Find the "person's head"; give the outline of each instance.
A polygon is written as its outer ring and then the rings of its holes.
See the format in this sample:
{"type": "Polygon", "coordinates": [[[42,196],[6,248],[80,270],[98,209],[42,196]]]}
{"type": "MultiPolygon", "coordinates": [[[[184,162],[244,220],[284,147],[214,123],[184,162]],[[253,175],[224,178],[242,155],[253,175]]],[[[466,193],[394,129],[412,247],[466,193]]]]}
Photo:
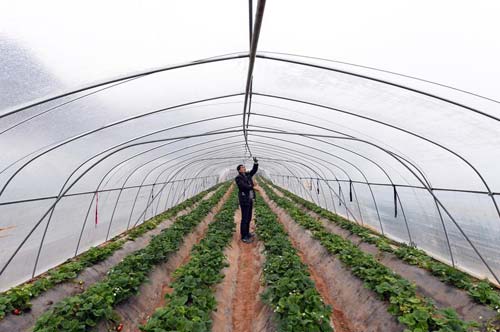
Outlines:
{"type": "Polygon", "coordinates": [[[237,166],[237,171],[240,173],[245,173],[246,171],[246,169],[244,165],[241,164],[237,166]]]}

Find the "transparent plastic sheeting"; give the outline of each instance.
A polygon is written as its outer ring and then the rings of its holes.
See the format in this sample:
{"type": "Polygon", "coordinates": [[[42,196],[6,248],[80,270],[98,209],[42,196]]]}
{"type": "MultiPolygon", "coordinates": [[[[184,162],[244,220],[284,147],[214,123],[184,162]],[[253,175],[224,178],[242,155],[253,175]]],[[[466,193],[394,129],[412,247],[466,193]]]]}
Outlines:
{"type": "MultiPolygon", "coordinates": [[[[151,19],[147,26],[132,25],[138,32],[126,40],[129,21],[119,21],[115,30],[98,33],[102,17],[86,29],[69,23],[74,15],[64,16],[69,32],[80,31],[81,46],[69,50],[67,62],[54,60],[62,45],[75,45],[65,32],[44,26],[39,35],[54,33],[50,38],[39,38],[28,26],[21,27],[13,19],[3,20],[9,36],[0,38],[3,53],[0,89],[0,291],[19,284],[82,252],[109,239],[221,181],[234,178],[236,165],[244,163],[251,167],[251,155],[260,158],[260,174],[295,193],[345,217],[396,240],[422,248],[436,258],[477,276],[498,283],[500,275],[500,213],[499,208],[500,178],[497,165],[500,158],[500,105],[497,101],[441,85],[377,69],[304,56],[257,51],[251,89],[246,97],[249,59],[248,44],[248,3],[228,2],[199,6],[191,21],[175,16],[194,4],[187,0],[158,20],[151,19]],[[146,33],[144,51],[163,50],[151,56],[140,50],[141,33],[146,33]],[[151,46],[156,37],[159,45],[172,45],[169,51],[151,46]],[[238,12],[218,20],[215,15],[230,11],[238,12]],[[115,34],[120,36],[115,46],[106,42],[115,34]],[[82,47],[88,49],[79,57],[70,56],[82,47]],[[246,99],[250,115],[243,114],[246,99]],[[98,36],[94,46],[88,36],[98,36]],[[194,27],[183,36],[190,23],[194,27]]],[[[271,50],[269,38],[277,32],[276,22],[263,20],[262,36],[265,50],[271,50]]],[[[319,43],[311,56],[324,56],[317,48],[334,47],[334,43],[319,43]]],[[[24,17],[22,7],[15,8],[11,17],[24,17]]],[[[274,3],[270,8],[270,17],[280,17],[274,3]]],[[[124,17],[134,17],[128,6],[124,17]]],[[[330,32],[317,30],[318,38],[330,32]]],[[[145,10],[137,4],[137,14],[145,10]]],[[[280,41],[278,51],[287,43],[280,41]]]]}

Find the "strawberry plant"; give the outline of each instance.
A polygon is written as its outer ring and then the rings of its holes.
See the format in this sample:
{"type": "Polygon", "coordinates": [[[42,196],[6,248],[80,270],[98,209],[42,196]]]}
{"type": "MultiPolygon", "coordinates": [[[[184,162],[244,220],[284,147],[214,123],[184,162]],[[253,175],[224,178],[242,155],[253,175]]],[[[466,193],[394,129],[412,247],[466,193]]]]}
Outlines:
{"type": "Polygon", "coordinates": [[[194,196],[175,206],[161,214],[154,217],[126,233],[126,239],[122,238],[123,234],[100,246],[91,248],[80,255],[57,267],[50,270],[43,275],[38,277],[35,281],[26,283],[12,288],[6,292],[0,294],[0,320],[4,317],[6,313],[11,312],[15,309],[24,310],[31,308],[30,300],[60,283],[76,278],[77,274],[85,268],[93,265],[106,259],[123,246],[126,240],[133,240],[140,236],[149,230],[153,229],[166,219],[171,218],[181,211],[191,206],[199,201],[209,192],[218,188],[221,184],[215,186],[194,196]]]}
{"type": "Polygon", "coordinates": [[[222,209],[215,217],[215,221],[210,225],[206,235],[192,250],[189,262],[174,272],[175,281],[171,285],[173,292],[166,295],[167,304],[155,312],[145,325],[139,328],[145,332],[168,331],[190,332],[195,331],[210,331],[211,323],[210,315],[217,305],[213,292],[213,286],[222,280],[224,276],[220,272],[227,264],[223,251],[232,239],[235,228],[234,213],[238,205],[236,191],[231,196],[222,209]]]}
{"type": "MultiPolygon", "coordinates": [[[[320,207],[315,204],[300,197],[284,189],[266,182],[282,192],[287,197],[296,203],[316,213],[322,217],[359,236],[364,242],[374,244],[381,250],[395,255],[410,265],[414,265],[427,270],[440,279],[441,281],[467,291],[471,298],[478,303],[487,305],[494,310],[500,309],[500,292],[486,280],[482,281],[475,280],[467,274],[443,263],[436,260],[429,256],[422,250],[389,239],[379,234],[374,234],[372,231],[347,220],[342,217],[320,207]]],[[[266,180],[260,179],[261,183],[266,180]]]]}
{"type": "Polygon", "coordinates": [[[99,320],[112,317],[112,310],[115,305],[136,294],[141,284],[145,282],[149,273],[155,265],[165,262],[171,253],[175,252],[182,242],[184,237],[196,227],[208,214],[228,189],[229,182],[220,188],[211,198],[200,203],[191,213],[177,218],[173,225],[152,238],[147,246],[128,255],[121,262],[111,269],[103,280],[94,284],[82,293],[65,299],[55,305],[53,309],[45,313],[37,320],[34,328],[35,332],[47,332],[60,331],[75,332],[84,331],[96,325],[99,320]]]}
{"type": "Polygon", "coordinates": [[[264,243],[266,260],[264,267],[265,282],[267,287],[263,295],[263,300],[272,307],[278,320],[280,331],[333,331],[329,321],[331,313],[331,308],[324,304],[309,275],[307,267],[300,259],[288,238],[288,234],[277,220],[276,216],[266,204],[261,197],[257,195],[255,210],[257,233],[264,243]]]}
{"type": "Polygon", "coordinates": [[[372,255],[365,253],[351,242],[338,235],[329,233],[319,221],[309,216],[288,199],[279,197],[266,184],[262,183],[263,188],[269,197],[288,213],[298,224],[312,232],[314,237],[332,254],[336,255],[353,274],[364,282],[365,286],[378,294],[381,299],[389,303],[388,311],[398,317],[399,321],[407,326],[409,332],[439,331],[440,332],[450,331],[459,332],[467,332],[479,325],[474,322],[466,322],[461,320],[453,309],[437,309],[429,300],[419,297],[416,293],[415,286],[377,261],[372,255]]]}

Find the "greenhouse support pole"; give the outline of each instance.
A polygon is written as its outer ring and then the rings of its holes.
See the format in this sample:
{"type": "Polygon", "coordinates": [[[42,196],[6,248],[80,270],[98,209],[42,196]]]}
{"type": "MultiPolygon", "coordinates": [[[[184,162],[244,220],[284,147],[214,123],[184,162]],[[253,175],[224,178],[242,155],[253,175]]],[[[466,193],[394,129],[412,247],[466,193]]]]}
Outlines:
{"type": "Polygon", "coordinates": [[[243,109],[243,123],[242,128],[246,147],[251,156],[252,155],[251,151],[248,145],[248,138],[247,129],[248,125],[246,121],[246,114],[248,106],[252,83],[253,76],[253,72],[256,56],[257,49],[263,18],[265,8],[266,0],[259,0],[257,5],[257,9],[255,23],[253,30],[249,58],[249,63],[247,76],[246,83],[245,95],[243,109]]]}

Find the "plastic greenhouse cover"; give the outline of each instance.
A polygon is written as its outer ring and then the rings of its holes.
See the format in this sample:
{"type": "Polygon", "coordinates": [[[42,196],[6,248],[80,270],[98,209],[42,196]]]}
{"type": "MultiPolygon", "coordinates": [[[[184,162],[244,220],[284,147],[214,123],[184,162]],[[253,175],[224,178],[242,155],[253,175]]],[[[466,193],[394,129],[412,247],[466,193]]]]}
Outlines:
{"type": "MultiPolygon", "coordinates": [[[[496,35],[500,28],[495,16],[500,6],[496,1],[464,2],[451,1],[407,3],[399,1],[337,3],[329,1],[267,1],[263,17],[255,59],[250,51],[248,1],[198,1],[18,2],[0,1],[0,291],[27,280],[179,202],[219,182],[234,177],[237,163],[249,163],[251,154],[259,158],[263,176],[324,207],[401,242],[418,246],[434,257],[475,275],[498,283],[500,275],[500,229],[498,161],[500,157],[500,96],[498,89],[500,46],[496,35]],[[97,209],[96,192],[99,196],[99,223],[94,226],[91,215],[97,209]],[[256,61],[249,81],[249,63],[256,61]]],[[[252,10],[256,27],[262,1],[254,0],[252,10]]]]}

